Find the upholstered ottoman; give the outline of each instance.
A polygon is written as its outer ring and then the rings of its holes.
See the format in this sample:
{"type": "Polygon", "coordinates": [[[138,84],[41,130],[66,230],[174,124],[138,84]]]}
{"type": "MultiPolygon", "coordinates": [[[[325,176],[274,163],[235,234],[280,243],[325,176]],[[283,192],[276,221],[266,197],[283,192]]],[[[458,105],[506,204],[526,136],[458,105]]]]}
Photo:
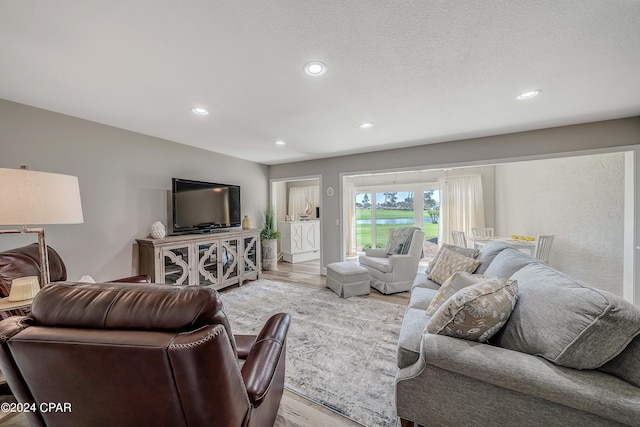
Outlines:
{"type": "Polygon", "coordinates": [[[326,285],[341,297],[346,298],[354,296],[365,295],[370,294],[370,284],[369,273],[367,269],[357,264],[349,262],[338,262],[327,265],[326,285]]]}

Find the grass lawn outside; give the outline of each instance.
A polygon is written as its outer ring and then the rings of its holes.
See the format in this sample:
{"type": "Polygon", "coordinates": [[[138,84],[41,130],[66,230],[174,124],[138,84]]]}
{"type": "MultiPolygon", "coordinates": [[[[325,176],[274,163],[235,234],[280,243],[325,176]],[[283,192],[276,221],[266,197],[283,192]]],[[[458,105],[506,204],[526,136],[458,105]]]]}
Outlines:
{"type": "MultiPolygon", "coordinates": [[[[376,214],[376,219],[400,219],[404,218],[413,220],[414,216],[413,211],[386,209],[377,209],[376,214]]],[[[356,243],[359,248],[371,242],[371,232],[372,224],[360,224],[356,223],[356,243]]],[[[389,229],[398,227],[400,224],[376,224],[376,247],[384,247],[387,240],[389,229]]],[[[423,228],[425,235],[425,241],[438,236],[438,224],[427,222],[423,224],[423,228]]],[[[371,209],[356,209],[356,220],[371,220],[371,209]]],[[[425,210],[423,217],[429,218],[425,210]]]]}

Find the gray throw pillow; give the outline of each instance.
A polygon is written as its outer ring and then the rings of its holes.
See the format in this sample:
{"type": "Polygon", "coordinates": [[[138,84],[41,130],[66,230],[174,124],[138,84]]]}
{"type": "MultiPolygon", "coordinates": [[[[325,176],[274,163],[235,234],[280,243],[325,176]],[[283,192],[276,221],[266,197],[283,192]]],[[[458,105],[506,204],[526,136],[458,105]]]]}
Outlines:
{"type": "Polygon", "coordinates": [[[508,247],[498,253],[488,267],[482,274],[503,278],[509,278],[516,272],[527,265],[538,262],[536,259],[512,247],[508,247]]]}
{"type": "Polygon", "coordinates": [[[505,249],[512,247],[505,242],[497,240],[493,240],[484,245],[480,248],[479,253],[476,259],[481,262],[480,266],[476,269],[476,274],[484,274],[487,269],[493,261],[498,254],[505,249]]]}
{"type": "Polygon", "coordinates": [[[521,352],[541,356],[559,365],[580,369],[595,369],[617,356],[640,331],[640,310],[630,303],[611,293],[596,289],[540,263],[534,263],[523,268],[514,274],[510,279],[517,280],[519,289],[518,303],[505,327],[496,335],[494,343],[502,347],[521,352]]]}

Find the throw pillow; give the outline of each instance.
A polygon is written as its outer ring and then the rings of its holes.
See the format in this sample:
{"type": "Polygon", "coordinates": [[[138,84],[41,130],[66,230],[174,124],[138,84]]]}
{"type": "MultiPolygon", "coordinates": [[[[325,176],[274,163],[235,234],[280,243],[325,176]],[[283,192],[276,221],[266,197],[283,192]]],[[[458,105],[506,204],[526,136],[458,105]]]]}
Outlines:
{"type": "Polygon", "coordinates": [[[491,278],[464,288],[457,292],[450,298],[437,310],[428,323],[425,329],[426,333],[438,334],[475,341],[484,342],[493,336],[508,320],[517,302],[518,292],[517,282],[513,280],[491,278]]]}
{"type": "Polygon", "coordinates": [[[521,352],[540,356],[556,364],[577,369],[596,369],[621,353],[640,331],[640,310],[632,304],[613,294],[590,286],[580,281],[540,263],[536,263],[523,267],[510,278],[518,281],[519,291],[519,301],[508,323],[495,338],[495,345],[521,352]]]}
{"type": "Polygon", "coordinates": [[[401,254],[407,254],[410,246],[414,231],[420,229],[416,227],[400,227],[390,231],[390,233],[394,233],[389,237],[388,249],[387,250],[388,255],[401,254]]]}
{"type": "Polygon", "coordinates": [[[466,287],[490,278],[489,276],[471,274],[466,272],[460,271],[456,272],[444,282],[436,294],[432,299],[426,311],[426,315],[432,316],[441,305],[458,291],[466,287]]]}
{"type": "Polygon", "coordinates": [[[442,251],[437,262],[429,274],[427,278],[439,284],[443,284],[453,273],[460,271],[471,273],[477,268],[480,262],[472,258],[466,257],[457,253],[442,247],[442,251]]]}
{"type": "Polygon", "coordinates": [[[467,248],[451,245],[444,243],[441,247],[432,260],[428,265],[425,273],[429,274],[433,268],[436,264],[443,249],[445,248],[449,250],[470,258],[474,258],[474,259],[478,257],[479,251],[475,249],[467,248]]]}

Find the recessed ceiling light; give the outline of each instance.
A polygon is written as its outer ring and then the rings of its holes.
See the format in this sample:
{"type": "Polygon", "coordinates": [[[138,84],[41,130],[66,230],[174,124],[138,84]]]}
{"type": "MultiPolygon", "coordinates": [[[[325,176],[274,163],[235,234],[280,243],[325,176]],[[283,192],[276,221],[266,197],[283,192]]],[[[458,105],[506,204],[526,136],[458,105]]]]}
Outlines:
{"type": "Polygon", "coordinates": [[[530,99],[534,97],[535,97],[541,93],[541,90],[536,89],[534,90],[529,91],[519,94],[517,97],[518,100],[523,100],[530,99]]]}
{"type": "Polygon", "coordinates": [[[363,123],[358,126],[363,129],[367,129],[373,127],[373,123],[372,123],[366,122],[368,123],[363,123]]]}
{"type": "Polygon", "coordinates": [[[323,74],[327,71],[327,67],[324,63],[317,61],[313,61],[304,65],[304,69],[307,74],[313,76],[319,76],[323,74]]]}
{"type": "Polygon", "coordinates": [[[275,145],[279,146],[283,146],[286,145],[286,142],[282,141],[283,140],[279,140],[275,142],[275,145]]]}
{"type": "Polygon", "coordinates": [[[193,109],[192,107],[192,112],[197,115],[201,116],[205,116],[209,114],[208,110],[205,109],[200,107],[194,107],[193,109]]]}

